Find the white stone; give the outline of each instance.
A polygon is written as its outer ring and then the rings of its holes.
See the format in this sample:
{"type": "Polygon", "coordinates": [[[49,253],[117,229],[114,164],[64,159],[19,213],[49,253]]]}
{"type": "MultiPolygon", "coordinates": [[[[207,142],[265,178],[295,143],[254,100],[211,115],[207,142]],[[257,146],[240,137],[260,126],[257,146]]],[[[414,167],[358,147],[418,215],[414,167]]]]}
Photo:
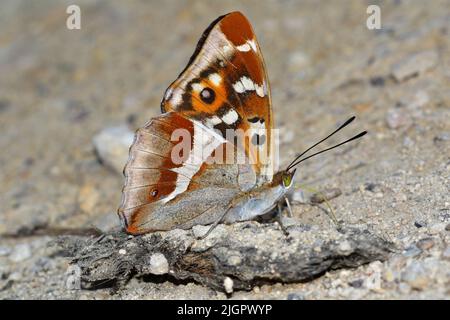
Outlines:
{"type": "Polygon", "coordinates": [[[228,259],[228,261],[227,261],[229,265],[236,266],[240,264],[241,264],[242,260],[240,256],[238,255],[231,255],[228,259]]]}
{"type": "Polygon", "coordinates": [[[232,279],[228,277],[227,276],[224,280],[224,284],[223,282],[224,288],[226,293],[231,294],[233,291],[233,286],[234,284],[232,279]]]}
{"type": "Polygon", "coordinates": [[[112,127],[106,128],[96,135],[93,139],[93,144],[102,163],[111,168],[118,173],[122,174],[123,169],[128,159],[129,153],[129,149],[134,139],[134,134],[127,126],[121,125],[123,126],[112,127]]]}
{"type": "Polygon", "coordinates": [[[352,247],[349,241],[347,240],[343,240],[339,245],[339,251],[343,254],[348,254],[352,252],[352,247]]]}
{"type": "Polygon", "coordinates": [[[161,253],[154,253],[150,258],[150,273],[157,275],[161,275],[165,274],[169,272],[169,265],[167,260],[163,254],[161,253]]]}
{"type": "Polygon", "coordinates": [[[194,226],[193,226],[192,230],[196,238],[200,238],[204,236],[208,231],[210,227],[211,226],[196,225],[194,226]]]}

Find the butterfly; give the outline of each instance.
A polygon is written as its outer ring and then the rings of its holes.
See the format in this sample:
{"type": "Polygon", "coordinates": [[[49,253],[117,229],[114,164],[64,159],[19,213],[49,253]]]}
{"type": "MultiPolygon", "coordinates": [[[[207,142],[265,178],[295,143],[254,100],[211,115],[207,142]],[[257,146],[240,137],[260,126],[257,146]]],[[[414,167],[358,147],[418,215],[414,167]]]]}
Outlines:
{"type": "Polygon", "coordinates": [[[273,210],[285,197],[286,193],[292,188],[296,165],[313,156],[363,136],[364,132],[333,147],[323,150],[303,159],[299,159],[308,151],[353,121],[354,117],[345,122],[342,126],[295,158],[286,169],[275,172],[273,120],[270,87],[261,50],[251,25],[241,12],[232,12],[215,19],[204,32],[187,65],[174,82],[167,88],[161,103],[161,115],[151,119],[145,126],[137,130],[124,171],[125,181],[122,193],[122,200],[118,213],[126,232],[135,234],[176,229],[188,229],[196,225],[211,225],[210,231],[218,224],[249,220],[273,210]],[[180,143],[179,131],[188,134],[183,148],[179,150],[180,143]],[[228,136],[229,132],[245,132],[245,135],[228,136]]]}

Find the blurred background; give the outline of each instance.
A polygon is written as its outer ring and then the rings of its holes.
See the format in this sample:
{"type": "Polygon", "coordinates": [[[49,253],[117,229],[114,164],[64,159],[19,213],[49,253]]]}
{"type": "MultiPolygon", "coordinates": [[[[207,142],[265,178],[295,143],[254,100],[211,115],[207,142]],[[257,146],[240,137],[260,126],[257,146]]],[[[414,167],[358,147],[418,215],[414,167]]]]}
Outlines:
{"type": "MultiPolygon", "coordinates": [[[[42,292],[32,287],[24,274],[35,266],[43,277],[54,272],[53,278],[64,273],[64,262],[55,262],[48,258],[46,243],[53,236],[45,231],[57,228],[80,228],[97,227],[105,231],[118,225],[116,211],[120,201],[123,179],[121,171],[135,130],[160,112],[159,105],[163,92],[185,66],[203,30],[218,16],[231,11],[241,10],[252,22],[266,62],[272,91],[275,124],[281,131],[280,155],[284,163],[350,116],[357,115],[356,124],[343,135],[348,136],[363,129],[371,133],[359,143],[303,164],[296,182],[320,188],[337,187],[343,194],[333,202],[339,220],[350,223],[369,224],[396,243],[406,247],[418,236],[428,235],[440,237],[434,244],[436,263],[430,267],[444,279],[427,279],[423,288],[416,289],[409,283],[403,294],[397,286],[385,296],[448,297],[449,268],[443,269],[449,258],[450,186],[450,1],[288,1],[110,1],[2,0],[0,14],[0,235],[4,238],[0,247],[0,268],[7,280],[0,280],[0,297],[51,297],[57,291],[42,292]],[[381,9],[381,30],[369,30],[366,25],[367,7],[376,3],[381,9]],[[81,30],[68,30],[66,8],[73,3],[81,8],[81,30]],[[35,232],[46,237],[34,237],[35,232]]],[[[295,206],[295,213],[302,222],[319,225],[331,223],[319,210],[295,206]]],[[[210,297],[200,287],[193,297],[210,297]]],[[[298,188],[293,198],[301,199],[304,195],[298,188]]]]}

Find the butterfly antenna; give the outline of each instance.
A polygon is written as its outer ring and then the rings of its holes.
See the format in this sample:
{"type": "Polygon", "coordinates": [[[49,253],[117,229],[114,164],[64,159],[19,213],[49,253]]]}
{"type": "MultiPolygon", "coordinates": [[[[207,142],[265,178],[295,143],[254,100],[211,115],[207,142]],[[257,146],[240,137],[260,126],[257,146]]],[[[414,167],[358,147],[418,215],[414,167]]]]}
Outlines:
{"type": "Polygon", "coordinates": [[[294,167],[300,163],[315,156],[343,145],[352,141],[360,138],[367,134],[367,131],[363,131],[351,138],[340,143],[336,145],[325,149],[308,156],[307,157],[300,160],[291,165],[290,165],[288,170],[294,167]]]}
{"type": "Polygon", "coordinates": [[[304,151],[293,160],[287,167],[286,171],[293,167],[293,163],[294,163],[299,159],[305,154],[312,149],[332,136],[344,128],[352,122],[355,118],[355,116],[353,116],[350,118],[338,128],[327,136],[310,147],[304,151]]]}

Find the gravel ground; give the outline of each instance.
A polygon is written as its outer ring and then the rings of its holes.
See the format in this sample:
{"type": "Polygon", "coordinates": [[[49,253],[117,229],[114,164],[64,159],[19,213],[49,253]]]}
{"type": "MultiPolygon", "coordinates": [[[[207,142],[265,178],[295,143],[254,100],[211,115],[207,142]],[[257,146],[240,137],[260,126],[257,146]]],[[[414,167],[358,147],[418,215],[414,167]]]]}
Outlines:
{"type": "MultiPolygon", "coordinates": [[[[0,24],[0,152],[0,299],[363,299],[450,299],[450,1],[373,1],[381,4],[382,30],[366,29],[366,8],[371,1],[323,1],[319,7],[316,1],[188,1],[77,1],[82,11],[82,30],[66,29],[66,8],[70,1],[2,1],[0,24]],[[377,261],[355,268],[330,271],[309,282],[264,284],[247,291],[236,291],[229,296],[196,283],[165,279],[133,279],[113,295],[107,286],[92,290],[71,290],[68,281],[70,274],[69,262],[56,246],[49,246],[58,230],[96,227],[106,231],[119,225],[115,212],[119,204],[123,180],[121,170],[133,131],[159,112],[159,102],[165,89],[184,67],[203,29],[220,14],[236,10],[244,12],[252,22],[264,54],[271,83],[276,127],[281,129],[281,161],[286,164],[295,155],[351,115],[357,115],[356,124],[345,135],[365,129],[370,133],[360,142],[305,163],[299,169],[294,199],[308,199],[311,194],[305,186],[317,189],[339,188],[343,193],[330,202],[341,225],[364,226],[399,248],[386,262],[377,261]]],[[[316,206],[294,203],[295,222],[321,231],[335,227],[331,219],[316,206]]]]}

